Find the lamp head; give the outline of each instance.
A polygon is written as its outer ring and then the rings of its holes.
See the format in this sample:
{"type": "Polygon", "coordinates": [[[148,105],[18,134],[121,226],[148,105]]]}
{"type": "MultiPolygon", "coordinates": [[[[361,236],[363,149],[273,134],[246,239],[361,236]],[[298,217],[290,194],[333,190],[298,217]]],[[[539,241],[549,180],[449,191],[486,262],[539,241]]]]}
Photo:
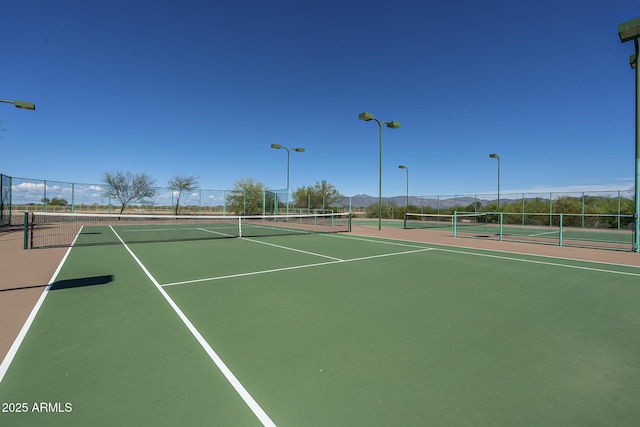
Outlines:
{"type": "Polygon", "coordinates": [[[400,122],[395,121],[391,121],[386,124],[387,127],[394,129],[399,128],[401,126],[400,122]]]}
{"type": "Polygon", "coordinates": [[[375,118],[376,117],[372,114],[367,112],[362,112],[364,113],[360,113],[358,117],[360,120],[367,121],[374,120],[375,118]]]}
{"type": "Polygon", "coordinates": [[[18,108],[30,110],[35,110],[35,104],[34,104],[30,102],[20,101],[17,100],[13,102],[16,108],[18,108]]]}
{"type": "Polygon", "coordinates": [[[295,148],[294,151],[299,152],[304,152],[305,150],[305,148],[299,147],[300,148],[295,148]]]}
{"type": "Polygon", "coordinates": [[[398,168],[402,169],[406,169],[408,168],[404,165],[399,165],[398,168]]]}
{"type": "Polygon", "coordinates": [[[34,104],[30,102],[15,100],[13,101],[0,99],[0,102],[3,103],[13,104],[16,108],[31,110],[35,110],[35,104],[34,104]]]}
{"type": "Polygon", "coordinates": [[[271,144],[271,148],[276,149],[280,149],[283,147],[279,144],[271,144]]]}
{"type": "Polygon", "coordinates": [[[618,31],[621,42],[625,42],[631,40],[640,38],[640,18],[636,18],[636,19],[623,23],[618,26],[618,31]]]}
{"type": "Polygon", "coordinates": [[[497,153],[493,153],[488,156],[491,158],[495,158],[499,159],[499,155],[497,153]]]}

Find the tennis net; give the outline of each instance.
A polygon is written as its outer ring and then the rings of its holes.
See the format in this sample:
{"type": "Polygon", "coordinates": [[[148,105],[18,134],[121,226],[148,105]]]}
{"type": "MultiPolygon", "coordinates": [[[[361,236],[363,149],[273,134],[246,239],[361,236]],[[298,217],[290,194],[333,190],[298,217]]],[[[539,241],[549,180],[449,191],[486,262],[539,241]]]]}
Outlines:
{"type": "Polygon", "coordinates": [[[35,248],[77,246],[89,246],[105,244],[159,242],[198,240],[225,238],[347,232],[351,231],[351,217],[349,213],[302,215],[232,216],[188,216],[92,214],[54,213],[34,213],[30,213],[24,232],[24,248],[35,248]]]}
{"type": "Polygon", "coordinates": [[[433,214],[411,213],[404,214],[404,229],[438,229],[453,230],[454,226],[484,225],[487,224],[487,213],[456,213],[455,215],[445,214],[433,214]]]}

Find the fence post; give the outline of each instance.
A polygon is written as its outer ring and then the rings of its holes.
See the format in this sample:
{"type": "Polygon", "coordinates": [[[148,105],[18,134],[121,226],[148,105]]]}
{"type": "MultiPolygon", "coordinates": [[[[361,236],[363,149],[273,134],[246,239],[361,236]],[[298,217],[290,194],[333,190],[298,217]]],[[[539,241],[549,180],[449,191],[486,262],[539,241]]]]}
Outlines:
{"type": "Polygon", "coordinates": [[[226,190],[223,190],[223,217],[226,217],[226,190]]]}
{"type": "MultiPolygon", "coordinates": [[[[558,215],[560,216],[559,221],[559,246],[563,246],[563,214],[561,213],[558,215]]],[[[583,217],[584,220],[584,214],[582,217],[583,217]]]]}
{"type": "Polygon", "coordinates": [[[47,187],[47,182],[45,179],[44,182],[43,199],[42,201],[44,206],[43,207],[43,211],[46,212],[47,212],[47,195],[46,191],[47,187]]]}
{"type": "Polygon", "coordinates": [[[620,226],[621,226],[620,222],[621,208],[621,193],[622,192],[618,191],[618,196],[617,211],[618,215],[617,220],[617,229],[620,230],[620,226]]]}
{"type": "Polygon", "coordinates": [[[582,192],[582,213],[581,224],[581,228],[583,228],[584,230],[585,222],[585,194],[586,193],[582,192]]]}
{"type": "Polygon", "coordinates": [[[454,210],[453,217],[453,236],[454,238],[457,237],[457,212],[458,211],[454,210]]]}

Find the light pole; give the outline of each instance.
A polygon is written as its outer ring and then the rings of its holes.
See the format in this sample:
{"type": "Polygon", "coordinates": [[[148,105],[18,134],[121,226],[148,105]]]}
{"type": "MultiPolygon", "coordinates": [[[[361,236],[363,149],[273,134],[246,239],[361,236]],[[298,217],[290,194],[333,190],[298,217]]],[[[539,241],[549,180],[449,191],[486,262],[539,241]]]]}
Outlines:
{"type": "Polygon", "coordinates": [[[300,147],[296,148],[288,148],[283,146],[279,144],[271,144],[271,148],[276,149],[285,149],[287,152],[287,181],[286,188],[287,194],[286,213],[288,216],[289,210],[289,196],[290,174],[290,151],[300,152],[304,152],[306,150],[300,147]]]}
{"type": "Polygon", "coordinates": [[[16,100],[12,101],[8,100],[0,100],[0,103],[7,103],[12,104],[17,108],[31,110],[35,110],[35,104],[28,102],[16,100]]]}
{"type": "Polygon", "coordinates": [[[399,165],[398,168],[401,169],[405,169],[406,171],[406,200],[405,213],[408,212],[409,200],[409,169],[404,165],[399,165]]]}
{"type": "Polygon", "coordinates": [[[638,68],[638,59],[640,56],[639,48],[640,28],[640,18],[635,19],[618,25],[618,31],[621,42],[626,42],[632,40],[634,41],[635,54],[630,56],[630,66],[635,69],[636,77],[636,92],[635,99],[636,117],[635,140],[635,196],[633,248],[634,252],[640,252],[640,72],[638,68]]]}
{"type": "Polygon", "coordinates": [[[381,230],[382,208],[382,128],[383,124],[390,128],[395,129],[401,126],[400,122],[394,121],[387,122],[378,120],[372,113],[364,112],[359,114],[359,119],[365,121],[369,121],[373,120],[377,122],[379,126],[379,138],[380,142],[379,147],[380,154],[379,155],[379,209],[379,220],[378,229],[381,230]]]}
{"type": "Polygon", "coordinates": [[[488,156],[491,158],[496,158],[498,161],[498,191],[497,198],[498,196],[497,203],[497,209],[499,212],[500,208],[500,158],[498,154],[497,153],[493,153],[488,156]]]}

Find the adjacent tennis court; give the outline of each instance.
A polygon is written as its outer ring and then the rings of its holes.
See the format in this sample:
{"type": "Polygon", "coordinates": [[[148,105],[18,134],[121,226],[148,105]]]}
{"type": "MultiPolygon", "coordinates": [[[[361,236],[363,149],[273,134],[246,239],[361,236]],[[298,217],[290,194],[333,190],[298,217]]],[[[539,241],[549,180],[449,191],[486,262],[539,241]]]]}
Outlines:
{"type": "MultiPolygon", "coordinates": [[[[2,425],[18,426],[49,425],[82,426],[143,425],[312,426],[463,425],[635,425],[640,417],[640,398],[636,390],[640,379],[640,268],[628,266],[449,247],[425,243],[358,236],[341,227],[337,233],[289,233],[210,239],[210,227],[187,225],[191,240],[161,238],[152,243],[140,243],[141,225],[121,222],[98,229],[78,227],[75,237],[103,240],[71,248],[12,361],[2,363],[0,393],[2,425]]],[[[157,227],[165,237],[170,224],[156,223],[144,227],[157,227]]],[[[59,226],[49,223],[46,228],[60,235],[59,226]]]]}
{"type": "Polygon", "coordinates": [[[457,237],[474,237],[519,242],[536,243],[552,245],[596,248],[625,251],[633,251],[633,216],[629,215],[559,214],[519,214],[498,212],[494,213],[456,213],[452,215],[406,213],[402,227],[409,229],[430,229],[448,232],[457,237]]]}

